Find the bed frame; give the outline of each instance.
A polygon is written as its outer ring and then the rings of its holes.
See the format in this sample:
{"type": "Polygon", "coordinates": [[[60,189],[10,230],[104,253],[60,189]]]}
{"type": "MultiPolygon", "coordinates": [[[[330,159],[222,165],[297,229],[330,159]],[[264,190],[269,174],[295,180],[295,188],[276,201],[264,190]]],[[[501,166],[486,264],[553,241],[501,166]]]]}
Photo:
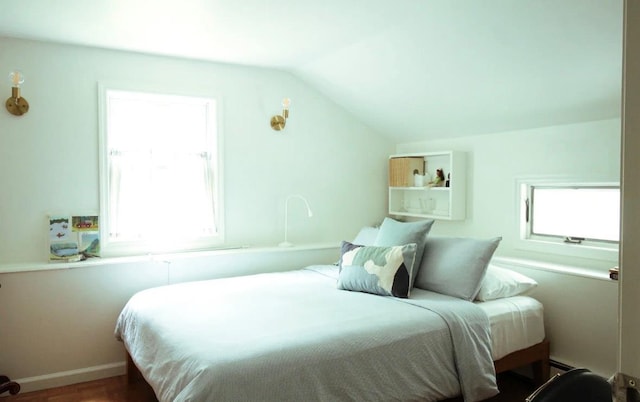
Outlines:
{"type": "MultiPolygon", "coordinates": [[[[494,366],[497,374],[511,370],[531,365],[533,372],[533,380],[536,387],[538,387],[545,383],[550,377],[550,342],[545,338],[543,341],[530,347],[513,352],[494,362],[494,366]]],[[[442,402],[463,402],[462,396],[444,401],[442,402]]]]}
{"type": "Polygon", "coordinates": [[[530,364],[533,370],[533,375],[534,383],[539,386],[545,383],[550,377],[550,342],[546,339],[541,342],[528,348],[517,351],[507,355],[500,359],[494,362],[495,369],[497,374],[525,366],[530,364]]]}
{"type": "MultiPolygon", "coordinates": [[[[529,365],[531,365],[533,372],[534,385],[539,386],[545,383],[550,377],[550,362],[549,358],[550,352],[550,342],[546,339],[541,342],[530,347],[513,352],[494,362],[494,366],[497,374],[529,365]]],[[[146,382],[142,374],[131,358],[127,351],[126,372],[128,384],[132,385],[146,382]]],[[[450,399],[443,402],[455,402],[463,400],[459,399],[450,399]]]]}

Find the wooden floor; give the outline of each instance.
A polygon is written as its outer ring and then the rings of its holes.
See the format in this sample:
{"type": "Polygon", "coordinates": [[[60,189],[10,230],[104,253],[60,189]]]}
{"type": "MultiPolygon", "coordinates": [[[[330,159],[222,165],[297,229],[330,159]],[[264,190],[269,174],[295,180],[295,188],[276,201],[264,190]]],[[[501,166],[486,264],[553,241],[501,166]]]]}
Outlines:
{"type": "Polygon", "coordinates": [[[532,380],[524,378],[522,376],[514,374],[510,372],[506,372],[498,375],[498,386],[500,390],[500,394],[486,401],[487,402],[524,402],[526,397],[533,393],[537,387],[534,385],[532,380]]]}
{"type": "Polygon", "coordinates": [[[0,401],[5,402],[155,402],[157,401],[150,387],[144,382],[139,383],[134,386],[128,386],[126,376],[118,376],[105,379],[34,392],[22,393],[4,398],[0,398],[0,401]]]}
{"type": "MultiPolygon", "coordinates": [[[[0,399],[3,402],[135,402],[157,402],[156,398],[150,388],[144,382],[133,386],[128,385],[125,376],[119,376],[100,380],[46,390],[20,394],[0,399]]],[[[501,393],[497,396],[484,402],[522,402],[535,388],[530,382],[510,373],[505,373],[498,376],[498,383],[501,393]]]]}

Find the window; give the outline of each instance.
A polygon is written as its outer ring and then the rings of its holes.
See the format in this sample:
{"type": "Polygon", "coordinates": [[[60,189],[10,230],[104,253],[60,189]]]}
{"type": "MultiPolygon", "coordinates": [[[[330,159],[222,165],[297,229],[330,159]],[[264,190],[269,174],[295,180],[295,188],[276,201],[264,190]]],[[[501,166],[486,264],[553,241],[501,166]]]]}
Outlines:
{"type": "Polygon", "coordinates": [[[620,202],[620,192],[618,187],[545,187],[531,186],[530,208],[531,235],[562,237],[564,241],[577,243],[586,240],[617,242],[619,238],[620,202]]]}
{"type": "MultiPolygon", "coordinates": [[[[520,226],[521,240],[532,243],[542,243],[543,247],[537,250],[593,258],[611,258],[618,249],[620,222],[620,189],[618,183],[567,183],[538,181],[520,182],[520,226]]],[[[524,248],[534,248],[530,245],[524,248]]]]}
{"type": "Polygon", "coordinates": [[[125,91],[101,87],[101,191],[102,236],[106,247],[113,251],[172,251],[204,247],[222,242],[222,235],[219,172],[216,100],[206,98],[125,91]]]}

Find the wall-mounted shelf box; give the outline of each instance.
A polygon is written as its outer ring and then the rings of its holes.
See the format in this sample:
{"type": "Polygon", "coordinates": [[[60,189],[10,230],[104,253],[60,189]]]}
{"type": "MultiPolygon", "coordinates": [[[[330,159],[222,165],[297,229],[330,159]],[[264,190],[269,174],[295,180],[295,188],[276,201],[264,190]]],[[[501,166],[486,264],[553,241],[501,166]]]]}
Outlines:
{"type": "Polygon", "coordinates": [[[413,153],[390,155],[389,160],[390,171],[389,176],[389,198],[388,202],[390,215],[409,217],[449,220],[464,220],[466,215],[466,153],[455,151],[443,151],[439,152],[413,153]],[[413,182],[406,180],[398,181],[398,171],[392,173],[391,170],[400,165],[392,159],[401,158],[412,161],[411,170],[415,169],[415,158],[421,158],[424,164],[422,172],[425,172],[424,186],[415,187],[413,182]],[[445,182],[443,186],[432,186],[428,183],[435,178],[437,168],[444,171],[445,182]],[[398,182],[408,186],[397,186],[398,182]]]}

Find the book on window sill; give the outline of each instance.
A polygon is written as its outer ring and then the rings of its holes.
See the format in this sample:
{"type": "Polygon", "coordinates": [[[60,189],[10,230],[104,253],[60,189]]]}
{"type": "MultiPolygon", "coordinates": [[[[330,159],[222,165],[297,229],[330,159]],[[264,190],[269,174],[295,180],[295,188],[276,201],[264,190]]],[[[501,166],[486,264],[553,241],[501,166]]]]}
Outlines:
{"type": "Polygon", "coordinates": [[[49,262],[75,262],[84,260],[88,258],[96,257],[100,257],[99,219],[98,215],[57,215],[49,217],[48,221],[49,225],[49,262]]]}

